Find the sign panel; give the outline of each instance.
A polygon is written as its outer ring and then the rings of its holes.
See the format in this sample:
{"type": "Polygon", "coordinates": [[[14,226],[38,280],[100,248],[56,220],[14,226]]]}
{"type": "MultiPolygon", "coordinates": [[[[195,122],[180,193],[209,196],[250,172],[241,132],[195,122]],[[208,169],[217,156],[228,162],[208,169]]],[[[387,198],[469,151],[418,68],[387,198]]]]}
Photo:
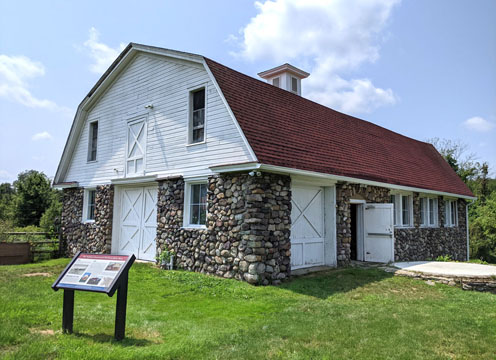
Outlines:
{"type": "Polygon", "coordinates": [[[81,253],[76,256],[61,275],[58,280],[54,283],[53,288],[62,289],[83,290],[110,293],[114,285],[125,268],[127,272],[128,266],[127,266],[131,256],[110,255],[90,254],[81,253]]]}

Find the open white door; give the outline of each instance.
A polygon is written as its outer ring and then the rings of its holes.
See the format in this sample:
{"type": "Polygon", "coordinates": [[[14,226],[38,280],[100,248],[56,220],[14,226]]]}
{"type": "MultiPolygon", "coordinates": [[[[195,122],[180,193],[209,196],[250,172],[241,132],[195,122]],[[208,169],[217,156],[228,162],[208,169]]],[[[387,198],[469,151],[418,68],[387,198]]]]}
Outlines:
{"type": "Polygon", "coordinates": [[[365,261],[386,263],[394,261],[394,241],[393,204],[366,204],[364,211],[364,259],[365,261]]]}

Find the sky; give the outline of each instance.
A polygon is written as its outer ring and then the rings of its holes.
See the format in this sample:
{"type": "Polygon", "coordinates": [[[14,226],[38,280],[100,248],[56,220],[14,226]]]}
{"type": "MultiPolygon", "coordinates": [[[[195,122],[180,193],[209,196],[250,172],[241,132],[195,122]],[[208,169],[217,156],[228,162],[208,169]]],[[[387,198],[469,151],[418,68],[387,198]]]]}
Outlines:
{"type": "Polygon", "coordinates": [[[475,153],[477,161],[490,163],[491,175],[496,176],[496,23],[496,0],[465,1],[457,0],[373,0],[361,1],[339,0],[297,0],[125,1],[14,1],[0,0],[0,182],[12,182],[21,171],[32,169],[42,171],[50,177],[54,177],[78,104],[129,41],[200,54],[254,77],[259,72],[288,62],[312,74],[302,82],[302,96],[421,141],[434,138],[449,139],[467,144],[467,153],[475,153]]]}

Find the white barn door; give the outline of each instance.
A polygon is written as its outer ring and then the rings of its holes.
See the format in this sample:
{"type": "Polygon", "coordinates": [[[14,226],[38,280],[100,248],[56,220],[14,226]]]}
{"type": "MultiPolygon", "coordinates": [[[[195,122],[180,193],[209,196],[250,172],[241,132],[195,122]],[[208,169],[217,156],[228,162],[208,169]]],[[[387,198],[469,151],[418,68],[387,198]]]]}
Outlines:
{"type": "Polygon", "coordinates": [[[324,243],[325,239],[324,214],[324,188],[315,186],[292,186],[291,237],[291,268],[296,269],[324,265],[324,243]]]}
{"type": "Polygon", "coordinates": [[[129,255],[134,254],[138,259],[147,260],[154,260],[156,253],[156,233],[157,221],[156,217],[157,195],[157,187],[144,187],[122,188],[120,191],[120,214],[119,235],[117,253],[124,255],[129,255]]]}
{"type": "Polygon", "coordinates": [[[364,259],[365,261],[386,263],[394,261],[394,236],[393,213],[393,204],[366,204],[364,212],[364,259]]]}

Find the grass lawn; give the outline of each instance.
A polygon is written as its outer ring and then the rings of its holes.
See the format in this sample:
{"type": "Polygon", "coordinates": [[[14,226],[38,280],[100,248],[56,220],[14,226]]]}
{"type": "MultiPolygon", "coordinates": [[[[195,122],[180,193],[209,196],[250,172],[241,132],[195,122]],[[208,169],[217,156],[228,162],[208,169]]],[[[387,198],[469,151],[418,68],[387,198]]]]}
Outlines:
{"type": "Polygon", "coordinates": [[[121,343],[113,340],[115,299],[102,294],[75,292],[74,335],[61,334],[62,291],[55,292],[49,287],[69,260],[59,259],[36,264],[0,267],[0,357],[8,359],[51,359],[56,358],[89,359],[351,359],[494,359],[496,355],[496,295],[470,292],[439,284],[432,286],[418,280],[393,276],[380,270],[346,269],[330,271],[324,274],[298,278],[279,287],[254,287],[245,283],[187,272],[163,271],[146,264],[135,264],[130,273],[126,337],[121,343]],[[49,273],[50,277],[22,275],[30,273],[49,273]]]}

